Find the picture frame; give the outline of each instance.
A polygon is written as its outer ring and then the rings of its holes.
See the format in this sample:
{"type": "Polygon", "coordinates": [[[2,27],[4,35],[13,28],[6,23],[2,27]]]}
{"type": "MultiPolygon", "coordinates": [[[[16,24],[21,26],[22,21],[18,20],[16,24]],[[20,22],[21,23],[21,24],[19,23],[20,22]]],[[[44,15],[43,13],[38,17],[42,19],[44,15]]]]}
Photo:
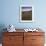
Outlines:
{"type": "Polygon", "coordinates": [[[34,20],[34,9],[33,5],[20,5],[20,22],[33,22],[34,20]]]}

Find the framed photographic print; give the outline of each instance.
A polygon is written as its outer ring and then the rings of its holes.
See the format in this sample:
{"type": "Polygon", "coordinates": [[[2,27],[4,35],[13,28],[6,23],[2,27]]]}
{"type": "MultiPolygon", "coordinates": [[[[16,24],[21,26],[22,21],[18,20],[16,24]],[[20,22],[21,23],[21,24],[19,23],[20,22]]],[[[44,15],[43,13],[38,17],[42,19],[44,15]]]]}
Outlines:
{"type": "Polygon", "coordinates": [[[31,5],[20,5],[20,22],[33,22],[34,20],[34,7],[31,5]]]}

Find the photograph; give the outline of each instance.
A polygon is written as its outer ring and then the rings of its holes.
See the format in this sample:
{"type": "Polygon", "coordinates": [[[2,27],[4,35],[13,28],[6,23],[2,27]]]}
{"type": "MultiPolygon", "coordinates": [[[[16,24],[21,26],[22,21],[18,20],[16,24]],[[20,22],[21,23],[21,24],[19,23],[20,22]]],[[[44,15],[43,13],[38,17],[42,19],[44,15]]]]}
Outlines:
{"type": "Polygon", "coordinates": [[[0,0],[0,46],[46,46],[46,0],[0,0]]]}

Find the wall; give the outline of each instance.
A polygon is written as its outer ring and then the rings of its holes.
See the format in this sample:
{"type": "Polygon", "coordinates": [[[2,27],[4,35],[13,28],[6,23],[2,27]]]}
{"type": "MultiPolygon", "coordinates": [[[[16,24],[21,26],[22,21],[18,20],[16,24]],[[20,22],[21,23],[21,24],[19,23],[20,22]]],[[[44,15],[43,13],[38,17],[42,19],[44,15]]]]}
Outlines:
{"type": "Polygon", "coordinates": [[[0,1],[1,3],[1,9],[0,20],[0,24],[3,24],[7,26],[7,25],[12,24],[17,28],[25,28],[34,27],[38,27],[39,25],[45,27],[46,27],[46,21],[45,23],[46,17],[46,12],[45,14],[46,10],[46,5],[45,7],[46,1],[44,0],[40,1],[42,0],[2,0],[0,1]],[[34,7],[34,13],[35,21],[30,23],[21,23],[19,20],[19,12],[20,14],[19,10],[19,6],[24,4],[27,5],[33,5],[34,7]]]}
{"type": "Polygon", "coordinates": [[[46,0],[0,0],[0,28],[1,26],[0,30],[1,32],[2,26],[4,28],[6,26],[10,24],[12,24],[17,28],[28,28],[31,27],[29,28],[34,27],[32,28],[36,27],[40,27],[40,28],[44,29],[45,33],[46,31],[46,0]],[[19,10],[19,6],[24,4],[27,5],[33,5],[34,7],[34,13],[35,21],[30,23],[21,23],[19,20],[19,12],[20,14],[19,10]],[[39,26],[39,25],[40,25],[41,26],[39,26]]]}

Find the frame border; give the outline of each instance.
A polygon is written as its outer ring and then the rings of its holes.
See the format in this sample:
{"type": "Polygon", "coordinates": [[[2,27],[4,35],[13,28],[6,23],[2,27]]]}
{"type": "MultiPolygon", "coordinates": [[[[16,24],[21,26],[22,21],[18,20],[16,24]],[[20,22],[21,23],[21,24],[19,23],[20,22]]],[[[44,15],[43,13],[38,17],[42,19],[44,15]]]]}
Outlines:
{"type": "Polygon", "coordinates": [[[34,22],[34,9],[33,5],[20,5],[20,22],[34,22]],[[27,20],[22,20],[21,16],[22,17],[21,15],[23,14],[21,13],[22,11],[21,7],[32,7],[32,20],[28,20],[26,21],[27,20]]]}

